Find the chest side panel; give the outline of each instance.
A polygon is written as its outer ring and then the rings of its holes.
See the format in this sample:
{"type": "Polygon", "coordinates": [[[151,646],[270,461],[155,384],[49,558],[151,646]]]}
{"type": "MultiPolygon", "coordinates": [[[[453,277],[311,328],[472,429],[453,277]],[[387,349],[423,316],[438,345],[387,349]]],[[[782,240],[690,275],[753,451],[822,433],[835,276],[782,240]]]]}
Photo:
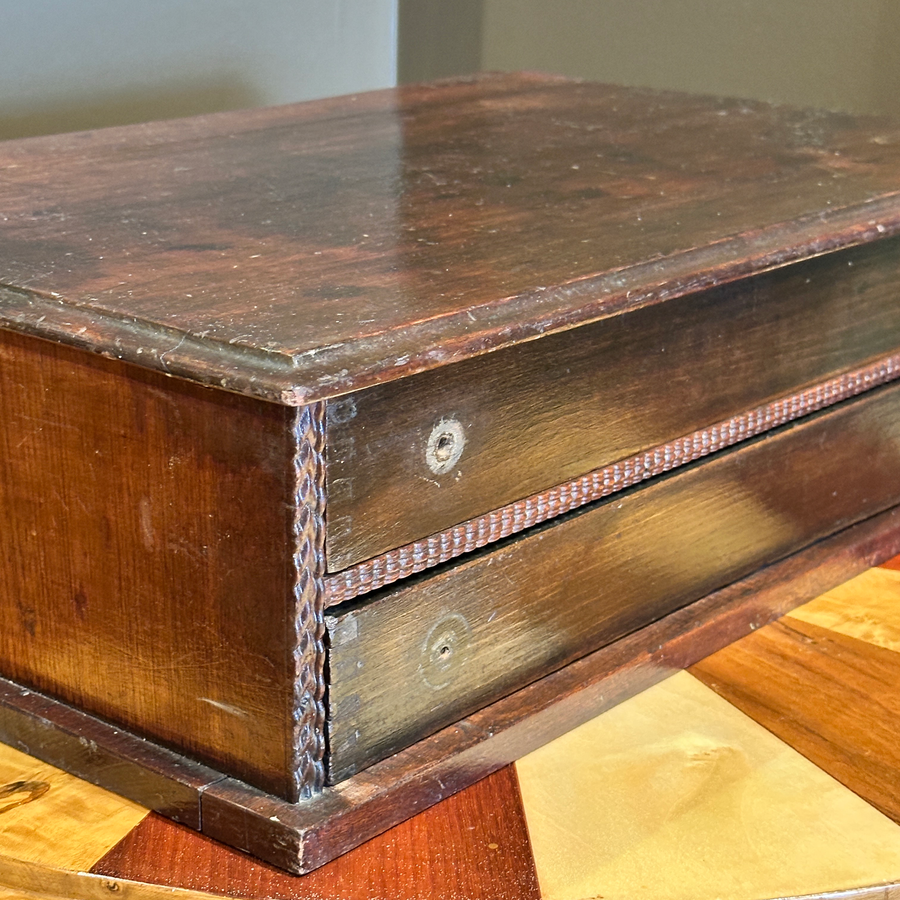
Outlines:
{"type": "Polygon", "coordinates": [[[328,405],[328,570],[341,569],[725,419],[900,348],[900,241],[886,240],[873,245],[825,256],[753,278],[625,314],[335,400],[328,405]]]}
{"type": "Polygon", "coordinates": [[[291,793],[293,674],[293,504],[295,476],[290,426],[293,410],[196,386],[42,341],[5,332],[0,334],[0,670],[5,676],[53,695],[281,795],[291,793]]]}

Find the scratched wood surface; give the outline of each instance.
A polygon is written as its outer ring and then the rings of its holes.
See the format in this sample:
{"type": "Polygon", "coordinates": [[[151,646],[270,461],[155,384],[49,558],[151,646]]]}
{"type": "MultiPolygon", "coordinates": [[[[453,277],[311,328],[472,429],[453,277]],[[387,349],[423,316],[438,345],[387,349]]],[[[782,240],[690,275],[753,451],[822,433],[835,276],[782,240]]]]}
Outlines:
{"type": "Polygon", "coordinates": [[[0,671],[22,684],[45,692],[286,795],[292,786],[291,706],[293,699],[292,540],[294,485],[292,410],[192,384],[45,341],[0,330],[0,560],[0,671]]]}
{"type": "Polygon", "coordinates": [[[834,248],[888,235],[900,228],[900,128],[882,121],[824,112],[567,81],[539,76],[496,75],[439,86],[417,86],[308,104],[8,142],[1,147],[0,322],[154,367],[292,404],[346,392],[834,248]]]}
{"type": "MultiPolygon", "coordinates": [[[[83,806],[53,780],[57,807],[81,824],[81,850],[55,849],[41,834],[60,813],[48,813],[52,793],[8,793],[0,802],[0,895],[6,900],[37,897],[94,900],[115,891],[128,900],[163,900],[155,885],[182,886],[186,900],[223,896],[261,898],[549,898],[568,900],[650,894],[657,900],[796,897],[820,900],[887,900],[900,895],[900,811],[890,805],[890,780],[899,780],[895,635],[900,605],[900,558],[868,572],[715,654],[690,670],[615,708],[568,735],[306,877],[287,876],[170,822],[71,779],[83,806]],[[4,839],[4,825],[14,816],[33,832],[25,848],[4,839]],[[133,810],[134,821],[109,816],[110,805],[133,810]],[[11,809],[3,805],[9,796],[27,800],[11,809]],[[26,848],[42,846],[40,860],[26,848]]],[[[32,778],[36,764],[8,749],[0,762],[4,779],[32,778]]]]}

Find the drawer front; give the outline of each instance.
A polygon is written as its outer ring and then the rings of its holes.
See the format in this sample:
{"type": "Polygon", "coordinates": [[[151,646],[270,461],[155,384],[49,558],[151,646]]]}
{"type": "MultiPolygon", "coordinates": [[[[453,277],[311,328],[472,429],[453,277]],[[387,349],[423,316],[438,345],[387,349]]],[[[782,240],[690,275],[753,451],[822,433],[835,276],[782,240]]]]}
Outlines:
{"type": "Polygon", "coordinates": [[[327,412],[327,567],[333,572],[445,529],[848,370],[900,348],[900,241],[893,240],[832,254],[725,286],[670,301],[364,391],[330,403],[327,412]]]}
{"type": "Polygon", "coordinates": [[[619,494],[399,588],[382,592],[367,602],[336,608],[327,621],[329,640],[329,763],[331,779],[337,781],[518,687],[826,535],[900,502],[900,387],[890,386],[619,494]]]}

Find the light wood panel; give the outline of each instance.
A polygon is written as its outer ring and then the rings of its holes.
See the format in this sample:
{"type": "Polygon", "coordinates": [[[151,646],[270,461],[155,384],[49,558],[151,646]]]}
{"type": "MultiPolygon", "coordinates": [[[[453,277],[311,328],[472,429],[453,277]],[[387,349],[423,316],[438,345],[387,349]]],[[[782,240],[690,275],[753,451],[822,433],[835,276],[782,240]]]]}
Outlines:
{"type": "Polygon", "coordinates": [[[900,828],[850,791],[686,673],[681,672],[516,763],[543,898],[550,900],[572,900],[652,897],[656,900],[696,900],[721,897],[751,900],[840,890],[895,880],[900,874],[900,828]],[[565,777],[549,777],[549,772],[565,773],[565,777]]]}
{"type": "Polygon", "coordinates": [[[30,862],[77,869],[88,868],[141,822],[149,814],[146,809],[39,761],[4,744],[0,744],[0,853],[30,862]]]}
{"type": "Polygon", "coordinates": [[[900,651],[900,571],[889,567],[877,567],[869,570],[791,612],[792,618],[846,635],[891,650],[900,651]]]}
{"type": "Polygon", "coordinates": [[[214,895],[188,891],[174,891],[170,888],[154,885],[107,878],[69,869],[28,863],[0,855],[0,878],[7,886],[13,897],[25,900],[57,900],[105,900],[114,895],[119,900],[216,900],[214,895]]]}

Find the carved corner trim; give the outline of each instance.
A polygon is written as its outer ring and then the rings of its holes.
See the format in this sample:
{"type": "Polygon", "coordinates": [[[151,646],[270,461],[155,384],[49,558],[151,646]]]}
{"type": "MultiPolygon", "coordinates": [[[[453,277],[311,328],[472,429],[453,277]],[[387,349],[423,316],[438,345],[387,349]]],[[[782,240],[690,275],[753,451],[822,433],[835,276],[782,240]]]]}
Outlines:
{"type": "Polygon", "coordinates": [[[293,462],[295,478],[294,555],[294,604],[295,620],[293,726],[293,758],[294,800],[308,799],[322,790],[325,782],[325,724],[324,569],[325,459],[324,402],[320,402],[296,409],[293,428],[295,451],[293,462]]]}

